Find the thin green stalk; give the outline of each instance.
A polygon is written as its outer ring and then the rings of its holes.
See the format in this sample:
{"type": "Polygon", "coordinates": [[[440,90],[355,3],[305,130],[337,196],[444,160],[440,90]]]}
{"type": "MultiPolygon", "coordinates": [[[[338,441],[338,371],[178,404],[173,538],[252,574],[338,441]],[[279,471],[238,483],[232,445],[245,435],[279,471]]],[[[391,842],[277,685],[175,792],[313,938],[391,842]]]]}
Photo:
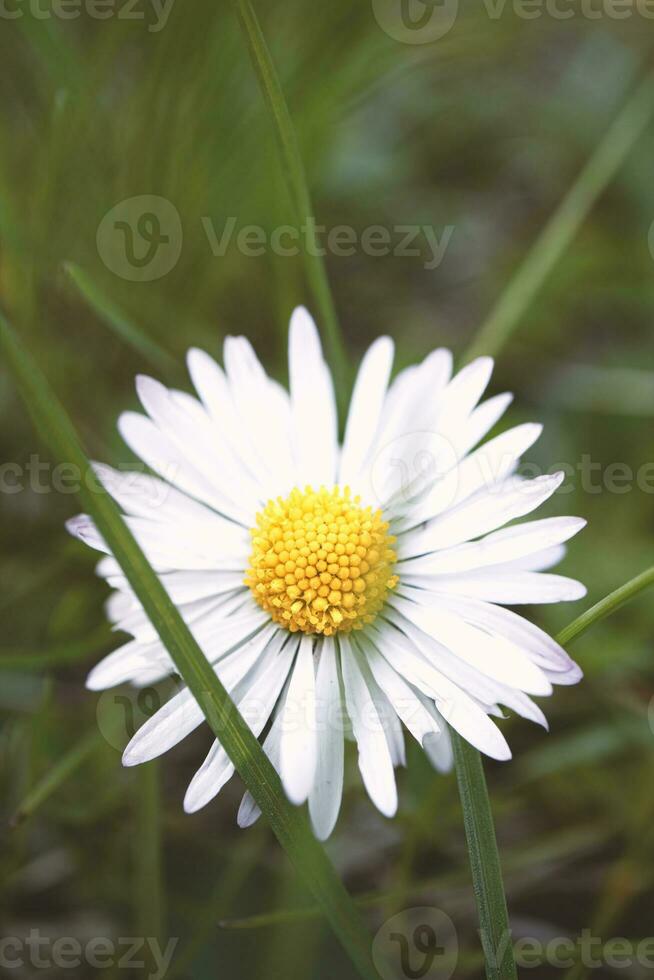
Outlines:
{"type": "Polygon", "coordinates": [[[27,407],[44,439],[56,456],[77,467],[80,474],[80,498],[121,568],[173,661],[178,672],[202,709],[211,729],[219,739],[297,870],[322,907],[325,915],[359,973],[366,980],[377,977],[371,958],[370,940],[353,903],[323,849],[312,835],[304,812],[289,803],[283,791],[279,777],[253,733],[240,714],[125,523],[115,502],[94,480],[92,468],[69,418],[34,361],[19,343],[8,323],[0,316],[0,343],[27,407]]]}
{"type": "Polygon", "coordinates": [[[609,183],[654,115],[654,76],[648,74],[624,105],[597,146],[581,173],[547,223],[513,277],[486,321],[481,327],[465,355],[466,360],[485,354],[496,355],[515,328],[554,266],[571,243],[590,210],[609,183]]]}
{"type": "Polygon", "coordinates": [[[167,975],[167,980],[190,976],[194,961],[203,948],[215,933],[216,921],[232,904],[251,872],[261,859],[265,841],[264,834],[260,833],[252,843],[251,836],[246,847],[230,849],[230,859],[228,867],[218,879],[213,895],[208,902],[204,902],[200,913],[193,916],[193,930],[186,944],[175,958],[167,975]]]}
{"type": "MultiPolygon", "coordinates": [[[[465,904],[463,893],[465,882],[461,872],[457,870],[436,876],[403,883],[388,890],[376,890],[357,895],[354,900],[361,909],[382,909],[382,914],[389,915],[408,900],[425,899],[434,900],[452,910],[457,903],[465,904]]],[[[568,832],[562,836],[557,833],[532,842],[527,846],[518,846],[508,854],[504,861],[505,869],[515,875],[534,866],[584,852],[605,843],[610,831],[594,825],[568,832]]],[[[246,930],[266,928],[318,919],[321,914],[319,906],[305,904],[302,908],[278,908],[273,911],[219,921],[221,928],[231,930],[246,930]]]]}
{"type": "Polygon", "coordinates": [[[156,368],[166,373],[177,372],[177,365],[171,354],[145,333],[140,327],[133,323],[115,303],[107,297],[87,273],[76,264],[68,262],[63,265],[64,271],[80,295],[103,323],[126,343],[143,356],[156,368]]]}
{"type": "Polygon", "coordinates": [[[83,639],[58,643],[41,650],[10,650],[0,653],[0,670],[15,669],[22,671],[39,671],[52,667],[57,667],[93,657],[107,647],[113,639],[111,631],[107,626],[102,626],[83,639]]]}
{"type": "Polygon", "coordinates": [[[459,735],[454,729],[450,729],[453,747],[457,779],[461,801],[475,896],[478,910],[481,940],[485,958],[487,980],[517,980],[517,976],[500,863],[489,798],[480,752],[459,735]]]}
{"type": "Polygon", "coordinates": [[[306,247],[302,250],[307,278],[323,322],[331,360],[335,375],[339,406],[343,408],[348,379],[348,361],[320,247],[316,237],[315,217],[307,180],[295,130],[276,69],[255,12],[250,0],[234,0],[235,7],[265,103],[269,109],[280,150],[284,175],[288,186],[297,223],[306,236],[306,247]]]}
{"type": "Polygon", "coordinates": [[[606,596],[570,623],[557,635],[556,639],[562,646],[566,646],[589,628],[596,622],[614,612],[628,601],[646,588],[654,584],[654,566],[652,566],[606,596]]]}
{"type": "Polygon", "coordinates": [[[94,730],[87,734],[66,753],[47,772],[28,792],[10,820],[10,827],[17,827],[33,815],[48,798],[99,748],[103,741],[101,732],[94,730]]]}
{"type": "Polygon", "coordinates": [[[137,831],[134,838],[135,848],[136,886],[134,890],[135,906],[135,918],[139,936],[156,938],[160,940],[164,938],[164,892],[162,866],[162,832],[159,761],[154,760],[141,766],[136,774],[138,782],[137,805],[137,831]]]}

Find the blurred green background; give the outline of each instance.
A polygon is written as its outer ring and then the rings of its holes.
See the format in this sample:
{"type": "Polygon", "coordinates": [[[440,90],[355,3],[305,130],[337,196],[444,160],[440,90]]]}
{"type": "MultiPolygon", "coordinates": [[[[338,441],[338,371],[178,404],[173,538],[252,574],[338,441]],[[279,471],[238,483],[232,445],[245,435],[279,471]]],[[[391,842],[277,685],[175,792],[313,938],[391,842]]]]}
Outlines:
{"type": "MultiPolygon", "coordinates": [[[[44,1],[41,7],[7,3],[0,18],[0,57],[3,77],[0,131],[0,303],[29,343],[82,433],[92,457],[118,464],[130,459],[114,428],[119,411],[136,406],[133,379],[140,370],[187,387],[182,356],[191,344],[218,354],[225,333],[246,332],[272,373],[284,381],[288,313],[299,300],[314,308],[300,257],[244,254],[233,239],[221,255],[213,254],[206,226],[220,236],[229,219],[270,232],[294,221],[272,132],[232,8],[200,0],[173,0],[166,19],[145,2],[96,20],[85,6],[68,20],[44,1]],[[170,272],[149,281],[131,281],[103,253],[101,221],[120,201],[142,195],[162,196],[180,214],[182,251],[170,272]],[[95,301],[82,297],[65,264],[79,266],[95,301]]],[[[382,29],[370,4],[275,2],[258,11],[295,120],[319,224],[363,230],[380,224],[398,245],[401,226],[429,226],[448,246],[435,269],[423,236],[419,255],[329,254],[325,261],[353,365],[375,335],[393,335],[401,366],[444,344],[462,357],[536,237],[653,61],[652,23],[634,10],[625,18],[583,16],[523,18],[508,3],[495,18],[482,3],[460,2],[453,27],[430,44],[405,43],[382,29]]],[[[74,496],[36,465],[47,460],[4,369],[0,373],[1,542],[0,738],[1,780],[0,924],[2,936],[23,936],[31,927],[56,937],[161,935],[180,939],[168,976],[303,980],[355,976],[321,920],[286,916],[268,923],[239,921],[309,905],[268,829],[237,830],[238,778],[200,814],[182,814],[183,789],[206,751],[210,736],[203,730],[146,770],[122,770],[118,750],[126,741],[124,704],[84,691],[87,669],[116,644],[104,622],[105,587],[92,575],[95,556],[67,537],[62,524],[78,510],[74,496]],[[54,773],[55,783],[18,826],[9,823],[27,795],[54,773]],[[162,895],[153,885],[158,850],[164,867],[162,895]]],[[[537,623],[556,632],[585,607],[653,563],[654,263],[647,240],[654,216],[653,131],[649,126],[626,157],[499,354],[491,392],[515,391],[509,423],[540,419],[546,431],[529,458],[543,470],[567,465],[571,475],[547,512],[584,515],[590,527],[573,543],[562,570],[587,582],[590,597],[579,604],[532,610],[537,623]],[[634,474],[618,489],[606,469],[623,462],[634,474]]],[[[653,935],[654,845],[652,603],[646,594],[595,627],[570,650],[587,673],[579,687],[558,689],[547,705],[551,735],[519,720],[506,721],[515,761],[487,766],[515,934],[547,939],[591,929],[604,939],[653,935]]],[[[348,764],[343,812],[328,849],[354,895],[365,896],[371,931],[402,908],[426,905],[444,909],[456,923],[461,951],[456,977],[481,977],[475,913],[455,779],[436,775],[412,744],[408,771],[399,773],[401,806],[396,821],[386,822],[365,799],[353,757],[348,764]]],[[[594,976],[647,976],[653,968],[602,966],[594,976]]],[[[115,977],[124,971],[85,965],[69,975],[115,977]]],[[[535,978],[566,975],[550,966],[528,971],[535,978]]]]}

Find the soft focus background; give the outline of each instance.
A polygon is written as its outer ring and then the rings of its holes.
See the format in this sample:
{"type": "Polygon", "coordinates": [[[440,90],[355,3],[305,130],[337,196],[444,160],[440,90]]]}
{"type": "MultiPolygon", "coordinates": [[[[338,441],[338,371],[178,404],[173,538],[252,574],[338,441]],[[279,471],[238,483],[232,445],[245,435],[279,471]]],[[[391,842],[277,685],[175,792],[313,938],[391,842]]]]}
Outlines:
{"type": "MultiPolygon", "coordinates": [[[[80,428],[92,456],[118,465],[131,459],[114,428],[119,411],[136,406],[134,375],[143,371],[186,387],[183,354],[193,344],[217,354],[226,333],[246,332],[273,373],[284,381],[286,320],[296,301],[309,303],[301,261],[263,245],[257,257],[235,237],[248,224],[266,234],[293,220],[268,119],[232,9],[203,0],[177,0],[163,13],[143,1],[97,20],[90,9],[13,2],[0,14],[0,58],[3,78],[0,129],[0,304],[23,334],[80,428]],[[146,237],[166,234],[181,251],[169,272],[147,280],[147,240],[134,246],[143,263],[126,264],[102,219],[122,201],[144,194],[166,199],[179,216],[183,238],[160,201],[148,204],[160,224],[143,225],[146,237]],[[233,237],[222,249],[217,243],[231,219],[233,237]]],[[[259,4],[263,28],[280,71],[306,163],[318,224],[355,229],[354,255],[327,255],[328,270],[353,366],[370,340],[384,331],[395,337],[400,365],[447,344],[461,359],[540,231],[649,66],[654,23],[633,7],[591,18],[577,6],[566,20],[544,10],[533,20],[504,5],[461,3],[451,28],[430,43],[407,43],[382,28],[369,2],[286,3],[259,4]],[[435,267],[424,233],[413,242],[420,255],[370,254],[360,235],[372,225],[388,229],[391,253],[409,226],[428,226],[445,249],[435,267]]],[[[355,975],[323,923],[305,914],[310,904],[266,826],[239,832],[234,819],[242,788],[236,777],[210,806],[191,818],[182,813],[183,790],[210,743],[206,729],[142,771],[121,769],[119,749],[162,694],[87,693],[83,685],[88,668],[117,643],[104,624],[105,587],[93,575],[95,556],[64,533],[64,520],[78,511],[69,473],[53,470],[4,369],[0,371],[1,576],[0,705],[0,932],[5,938],[30,932],[78,938],[152,935],[180,938],[168,977],[315,980],[355,975]],[[26,799],[26,819],[11,822],[26,799]],[[157,851],[164,879],[157,886],[157,851]]],[[[539,625],[556,632],[587,606],[653,563],[654,263],[647,240],[654,217],[653,131],[646,129],[498,353],[491,394],[510,388],[517,395],[507,421],[541,420],[546,432],[528,458],[544,471],[566,465],[570,477],[546,512],[582,514],[590,526],[571,546],[562,570],[588,583],[588,600],[531,612],[539,625]]],[[[652,597],[645,594],[588,632],[570,649],[587,673],[583,685],[558,689],[547,709],[551,734],[514,718],[505,722],[515,761],[487,766],[515,935],[546,939],[591,931],[602,939],[651,937],[654,872],[652,597]]],[[[366,801],[351,753],[342,815],[328,849],[353,894],[364,896],[372,933],[403,907],[435,906],[455,922],[461,950],[456,977],[482,976],[475,913],[455,779],[435,775],[412,743],[408,771],[399,774],[400,815],[388,823],[366,801]]],[[[603,965],[593,976],[646,977],[654,967],[603,965]]],[[[64,975],[111,978],[125,970],[85,965],[64,975]]],[[[535,978],[566,975],[552,965],[528,971],[535,978]]]]}

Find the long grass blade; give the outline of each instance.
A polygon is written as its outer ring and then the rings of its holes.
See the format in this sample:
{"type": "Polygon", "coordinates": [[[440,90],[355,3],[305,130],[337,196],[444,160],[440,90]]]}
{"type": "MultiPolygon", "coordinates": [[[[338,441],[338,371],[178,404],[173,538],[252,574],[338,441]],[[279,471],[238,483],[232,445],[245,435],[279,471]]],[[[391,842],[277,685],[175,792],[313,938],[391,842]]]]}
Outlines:
{"type": "Polygon", "coordinates": [[[627,101],[599,143],[577,179],[538,237],[466,353],[465,361],[480,355],[496,355],[506,342],[557,262],[569,246],[589,212],[622,164],[634,145],[654,116],[654,77],[649,73],[627,101]]]}
{"type": "Polygon", "coordinates": [[[606,596],[570,623],[557,635],[556,639],[562,646],[566,646],[601,619],[611,614],[643,590],[654,584],[654,565],[624,584],[606,596]]]}
{"type": "Polygon", "coordinates": [[[124,522],[116,503],[93,480],[93,471],[72,424],[35,362],[21,345],[7,322],[0,317],[0,342],[26,405],[45,441],[56,456],[76,466],[82,475],[80,497],[119,564],[171,657],[180,675],[202,708],[211,729],[221,742],[298,872],[313,894],[360,975],[367,980],[378,978],[371,959],[370,942],[355,907],[326,854],[311,833],[304,813],[287,802],[277,773],[254,735],[240,714],[124,522]]]}
{"type": "Polygon", "coordinates": [[[50,768],[43,778],[38,781],[26,795],[17,808],[10,821],[10,827],[17,827],[34,814],[40,807],[103,743],[103,737],[99,731],[94,730],[89,732],[66,753],[50,768]]]}
{"type": "Polygon", "coordinates": [[[129,318],[113,301],[109,299],[93,280],[88,273],[76,264],[68,262],[64,264],[63,268],[69,279],[80,295],[103,323],[124,342],[146,358],[154,367],[167,373],[177,370],[177,365],[173,357],[129,318]]]}
{"type": "Polygon", "coordinates": [[[315,217],[308,184],[295,130],[276,69],[255,12],[250,0],[234,0],[234,4],[266,106],[269,110],[281,155],[284,175],[288,186],[297,223],[306,235],[306,246],[303,250],[305,269],[309,285],[321,316],[337,384],[336,388],[339,398],[339,405],[343,409],[349,371],[347,359],[335,306],[330,289],[325,266],[318,244],[315,231],[315,217]]]}
{"type": "Polygon", "coordinates": [[[40,671],[49,668],[54,668],[94,657],[101,653],[115,638],[108,627],[103,626],[88,636],[80,640],[68,641],[54,644],[41,650],[8,650],[0,653],[0,670],[40,671]]]}
{"type": "Polygon", "coordinates": [[[137,831],[134,838],[135,852],[136,886],[134,890],[135,910],[135,921],[139,935],[161,939],[165,938],[164,911],[164,891],[162,861],[162,817],[160,793],[160,770],[159,759],[140,766],[136,776],[138,781],[137,804],[137,831]]]}

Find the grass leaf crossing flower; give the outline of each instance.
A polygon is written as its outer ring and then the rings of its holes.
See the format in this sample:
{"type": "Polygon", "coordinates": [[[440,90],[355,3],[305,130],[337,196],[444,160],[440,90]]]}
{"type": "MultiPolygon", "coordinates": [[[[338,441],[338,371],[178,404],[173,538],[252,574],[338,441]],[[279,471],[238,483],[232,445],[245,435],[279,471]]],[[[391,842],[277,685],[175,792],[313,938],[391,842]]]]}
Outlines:
{"type": "MultiPolygon", "coordinates": [[[[554,684],[575,684],[582,672],[553,639],[507,606],[578,599],[586,593],[582,584],[547,571],[563,556],[565,542],[586,523],[571,516],[522,521],[557,490],[562,473],[525,480],[516,473],[521,456],[541,434],[538,424],[522,424],[482,443],[511,401],[507,394],[480,401],[491,376],[492,359],[480,357],[453,376],[451,354],[442,348],[391,378],[393,344],[383,336],[368,349],[358,372],[341,446],[332,382],[313,320],[301,307],[292,316],[289,339],[290,392],[268,377],[245,337],[225,339],[223,369],[202,350],[190,350],[187,362],[196,397],[140,376],[136,388],[146,414],[123,413],[118,425],[125,442],[155,475],[117,471],[97,463],[96,474],[124,511],[128,524],[219,677],[280,774],[287,795],[297,804],[307,801],[316,836],[330,835],[341,807],[345,738],[356,741],[360,772],[370,798],[382,813],[391,817],[398,806],[394,769],[405,762],[404,732],[418,739],[434,766],[445,771],[451,764],[450,726],[492,759],[509,759],[511,750],[494,719],[506,709],[546,726],[544,715],[531,697],[551,695],[554,684]]],[[[173,663],[91,519],[83,515],[69,521],[69,531],[104,554],[97,569],[113,589],[106,611],[115,628],[133,637],[90,671],[88,688],[99,691],[126,682],[142,688],[174,675],[173,663]]],[[[203,711],[184,687],[138,729],[124,752],[124,764],[135,765],[162,755],[203,723],[203,711]]],[[[190,813],[208,804],[235,770],[217,739],[187,789],[184,806],[190,813]]],[[[247,792],[237,815],[242,827],[254,822],[260,811],[247,792]]]]}

